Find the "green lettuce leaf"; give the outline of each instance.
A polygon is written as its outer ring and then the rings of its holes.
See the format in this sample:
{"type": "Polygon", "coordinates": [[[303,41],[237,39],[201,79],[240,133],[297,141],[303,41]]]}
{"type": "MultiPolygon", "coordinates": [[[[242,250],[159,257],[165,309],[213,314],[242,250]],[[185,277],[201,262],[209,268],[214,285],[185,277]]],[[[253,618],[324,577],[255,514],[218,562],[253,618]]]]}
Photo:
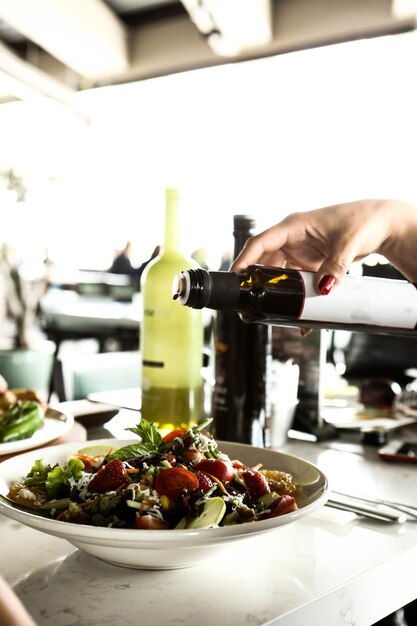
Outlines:
{"type": "Polygon", "coordinates": [[[65,468],[58,465],[48,472],[47,478],[45,485],[47,491],[50,498],[57,498],[65,496],[69,491],[69,479],[73,478],[73,479],[77,480],[81,478],[83,474],[84,464],[79,458],[71,458],[65,468]]]}
{"type": "Polygon", "coordinates": [[[70,488],[69,485],[69,479],[73,478],[77,480],[82,477],[84,467],[84,463],[79,459],[75,458],[71,458],[65,468],[58,465],[52,468],[40,459],[36,460],[30,471],[24,481],[24,485],[27,487],[35,486],[44,488],[47,492],[50,498],[61,498],[69,495],[70,488]]]}
{"type": "Polygon", "coordinates": [[[50,469],[49,465],[45,464],[41,459],[37,459],[27,475],[23,484],[28,487],[31,486],[40,486],[44,487],[50,469]]]}

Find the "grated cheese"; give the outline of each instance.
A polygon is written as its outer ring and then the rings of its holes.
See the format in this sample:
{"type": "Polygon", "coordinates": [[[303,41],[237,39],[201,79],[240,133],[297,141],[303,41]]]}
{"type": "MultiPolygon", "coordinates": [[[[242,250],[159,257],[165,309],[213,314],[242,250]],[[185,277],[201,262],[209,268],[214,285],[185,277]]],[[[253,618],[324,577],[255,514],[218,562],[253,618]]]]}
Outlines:
{"type": "Polygon", "coordinates": [[[79,493],[81,499],[85,500],[89,492],[88,490],[88,486],[94,474],[86,472],[82,472],[82,476],[78,479],[72,477],[68,479],[68,483],[71,488],[75,488],[79,493]]]}
{"type": "Polygon", "coordinates": [[[28,500],[36,500],[36,496],[33,492],[26,488],[21,488],[18,493],[19,496],[28,500]]]}

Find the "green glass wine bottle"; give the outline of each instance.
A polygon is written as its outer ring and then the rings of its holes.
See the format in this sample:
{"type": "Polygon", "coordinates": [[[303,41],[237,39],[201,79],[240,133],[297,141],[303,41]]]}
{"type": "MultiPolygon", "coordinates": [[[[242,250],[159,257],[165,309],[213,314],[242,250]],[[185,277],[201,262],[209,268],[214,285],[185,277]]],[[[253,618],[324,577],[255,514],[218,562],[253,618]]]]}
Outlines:
{"type": "Polygon", "coordinates": [[[140,346],[142,362],[141,381],[142,394],[141,409],[142,417],[155,423],[163,434],[177,428],[187,428],[203,419],[203,382],[201,373],[203,354],[203,322],[202,311],[179,306],[171,299],[172,282],[175,275],[188,264],[198,267],[195,262],[183,254],[180,245],[179,191],[169,187],[166,191],[165,226],[165,237],[161,252],[146,268],[142,276],[141,287],[143,302],[143,315],[140,332],[140,346]]]}

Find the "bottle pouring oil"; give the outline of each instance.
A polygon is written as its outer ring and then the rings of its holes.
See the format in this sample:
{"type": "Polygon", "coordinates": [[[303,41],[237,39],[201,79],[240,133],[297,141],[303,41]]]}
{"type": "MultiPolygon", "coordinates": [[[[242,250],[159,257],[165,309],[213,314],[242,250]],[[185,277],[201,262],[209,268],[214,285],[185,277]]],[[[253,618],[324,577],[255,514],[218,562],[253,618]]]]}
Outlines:
{"type": "Polygon", "coordinates": [[[174,278],[173,297],[185,306],[199,309],[205,307],[220,310],[236,311],[244,321],[284,326],[332,329],[417,336],[417,290],[415,285],[407,281],[369,277],[346,276],[342,284],[334,289],[326,296],[318,295],[314,288],[314,273],[289,269],[252,265],[240,274],[229,272],[210,272],[203,270],[184,270],[174,278]]]}

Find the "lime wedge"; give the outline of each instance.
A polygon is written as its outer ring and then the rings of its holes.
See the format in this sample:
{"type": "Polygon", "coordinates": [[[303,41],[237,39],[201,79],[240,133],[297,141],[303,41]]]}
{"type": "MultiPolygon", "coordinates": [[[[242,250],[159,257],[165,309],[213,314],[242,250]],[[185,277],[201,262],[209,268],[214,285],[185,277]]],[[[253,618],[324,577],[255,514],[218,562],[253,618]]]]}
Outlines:
{"type": "Polygon", "coordinates": [[[217,527],[224,516],[226,509],[226,505],[224,501],[221,497],[213,497],[206,502],[202,512],[198,517],[191,520],[186,527],[188,529],[202,529],[217,527]]]}
{"type": "Polygon", "coordinates": [[[87,446],[80,449],[78,451],[79,454],[84,454],[90,456],[107,455],[118,449],[118,446],[102,445],[90,445],[92,446],[87,446]]]}

